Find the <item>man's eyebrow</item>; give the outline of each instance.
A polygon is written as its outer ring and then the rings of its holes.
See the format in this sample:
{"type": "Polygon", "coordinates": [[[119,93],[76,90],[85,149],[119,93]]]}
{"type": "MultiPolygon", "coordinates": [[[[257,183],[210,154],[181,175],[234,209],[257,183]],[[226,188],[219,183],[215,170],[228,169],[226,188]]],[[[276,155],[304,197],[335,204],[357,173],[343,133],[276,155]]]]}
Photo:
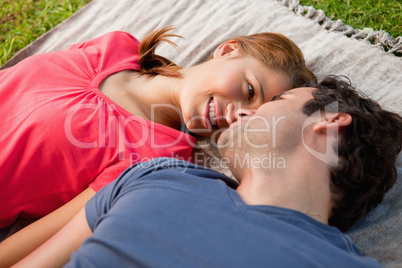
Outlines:
{"type": "Polygon", "coordinates": [[[286,94],[292,94],[289,92],[284,91],[286,92],[282,92],[278,94],[273,97],[272,97],[270,101],[274,101],[277,100],[282,96],[286,94]]]}

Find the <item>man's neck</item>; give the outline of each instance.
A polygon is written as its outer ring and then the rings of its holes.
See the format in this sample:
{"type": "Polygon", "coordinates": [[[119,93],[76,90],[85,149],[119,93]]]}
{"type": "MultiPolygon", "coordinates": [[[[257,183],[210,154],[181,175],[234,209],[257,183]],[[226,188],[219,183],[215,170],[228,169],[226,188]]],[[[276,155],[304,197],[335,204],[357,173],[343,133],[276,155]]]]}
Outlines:
{"type": "Polygon", "coordinates": [[[238,193],[245,203],[251,205],[267,205],[281,207],[296,210],[305,214],[323,223],[328,224],[328,220],[331,212],[331,199],[329,185],[329,172],[326,166],[319,163],[312,163],[305,165],[307,163],[299,163],[296,165],[289,165],[284,169],[280,170],[254,169],[249,171],[247,175],[243,176],[240,185],[237,190],[238,193]]]}

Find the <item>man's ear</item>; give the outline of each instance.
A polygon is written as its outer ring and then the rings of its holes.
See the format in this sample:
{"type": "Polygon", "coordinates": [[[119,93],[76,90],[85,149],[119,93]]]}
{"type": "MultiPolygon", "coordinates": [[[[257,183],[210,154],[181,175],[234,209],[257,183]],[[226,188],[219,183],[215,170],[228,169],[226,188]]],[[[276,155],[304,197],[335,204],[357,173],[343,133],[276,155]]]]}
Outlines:
{"type": "Polygon", "coordinates": [[[325,118],[321,121],[316,123],[316,124],[313,128],[314,131],[321,131],[336,130],[342,127],[348,126],[352,121],[352,117],[350,114],[341,112],[340,113],[336,113],[326,114],[326,118],[325,118]]]}
{"type": "Polygon", "coordinates": [[[238,56],[239,52],[239,45],[237,41],[235,40],[230,40],[221,44],[215,51],[213,55],[213,57],[214,59],[227,56],[238,56]]]}

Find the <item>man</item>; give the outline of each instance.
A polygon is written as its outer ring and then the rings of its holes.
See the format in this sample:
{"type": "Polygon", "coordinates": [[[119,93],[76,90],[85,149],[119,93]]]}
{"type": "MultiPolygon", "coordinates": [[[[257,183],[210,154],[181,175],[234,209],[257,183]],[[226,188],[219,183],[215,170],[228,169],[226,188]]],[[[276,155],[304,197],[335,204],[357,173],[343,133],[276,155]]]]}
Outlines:
{"type": "Polygon", "coordinates": [[[240,184],[217,172],[185,162],[165,158],[143,163],[126,170],[115,182],[102,189],[72,221],[54,237],[22,262],[31,266],[61,265],[69,261],[71,252],[77,250],[82,241],[89,236],[76,253],[72,254],[68,267],[314,267],[381,267],[377,261],[362,256],[348,237],[338,230],[346,230],[377,205],[396,180],[395,160],[402,147],[402,117],[383,110],[375,102],[359,96],[346,82],[336,78],[327,78],[316,88],[298,88],[279,95],[259,108],[254,115],[242,117],[220,136],[218,143],[221,155],[240,184]]]}

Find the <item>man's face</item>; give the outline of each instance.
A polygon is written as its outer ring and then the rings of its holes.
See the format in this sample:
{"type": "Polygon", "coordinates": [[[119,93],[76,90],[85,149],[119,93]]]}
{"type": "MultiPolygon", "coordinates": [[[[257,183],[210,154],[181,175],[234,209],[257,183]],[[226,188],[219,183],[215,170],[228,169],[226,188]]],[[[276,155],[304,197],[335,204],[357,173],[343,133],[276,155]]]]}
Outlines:
{"type": "Polygon", "coordinates": [[[297,88],[280,94],[274,97],[271,101],[264,104],[258,109],[254,115],[242,117],[225,131],[221,135],[218,141],[219,150],[222,157],[229,159],[228,164],[235,176],[239,179],[236,175],[241,169],[256,168],[261,166],[275,168],[275,164],[283,163],[288,155],[295,150],[302,144],[302,131],[308,131],[309,129],[303,129],[303,125],[307,117],[302,111],[305,103],[312,98],[312,92],[315,88],[297,88]]]}

